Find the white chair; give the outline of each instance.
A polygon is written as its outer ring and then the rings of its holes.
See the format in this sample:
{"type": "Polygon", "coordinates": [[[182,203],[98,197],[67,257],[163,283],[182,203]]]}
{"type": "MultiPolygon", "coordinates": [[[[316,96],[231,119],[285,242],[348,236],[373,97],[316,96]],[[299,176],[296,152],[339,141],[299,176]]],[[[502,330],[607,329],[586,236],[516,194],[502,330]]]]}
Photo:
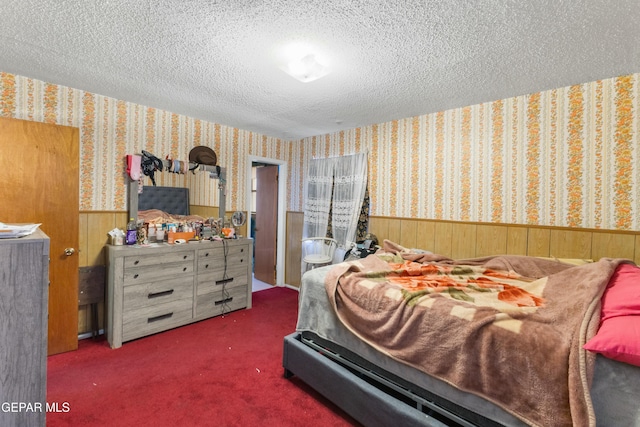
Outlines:
{"type": "Polygon", "coordinates": [[[308,269],[309,265],[312,269],[319,266],[328,265],[332,263],[334,254],[337,247],[337,242],[335,239],[323,237],[313,237],[302,239],[302,259],[308,269]]]}

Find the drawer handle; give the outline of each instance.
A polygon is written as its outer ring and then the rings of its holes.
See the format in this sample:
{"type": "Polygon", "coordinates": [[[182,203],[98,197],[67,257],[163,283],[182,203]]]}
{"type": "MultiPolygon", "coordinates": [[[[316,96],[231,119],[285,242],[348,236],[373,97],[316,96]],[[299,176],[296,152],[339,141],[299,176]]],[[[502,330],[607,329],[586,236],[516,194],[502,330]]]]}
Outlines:
{"type": "Polygon", "coordinates": [[[231,302],[233,299],[233,297],[231,297],[221,300],[217,301],[216,300],[214,304],[217,305],[225,304],[231,302]]]}
{"type": "Polygon", "coordinates": [[[166,319],[171,318],[173,314],[173,312],[172,312],[170,313],[169,313],[153,317],[149,318],[148,318],[147,322],[150,323],[166,319]]]}
{"type": "Polygon", "coordinates": [[[187,255],[184,255],[183,258],[185,261],[187,259],[187,255]]]}
{"type": "Polygon", "coordinates": [[[208,251],[207,254],[206,252],[204,256],[206,257],[210,256],[209,255],[208,251]]]}
{"type": "Polygon", "coordinates": [[[204,268],[207,269],[208,269],[209,265],[210,264],[206,264],[204,268]]]}
{"type": "Polygon", "coordinates": [[[183,272],[186,272],[187,271],[187,267],[183,267],[183,272]]]}
{"type": "Polygon", "coordinates": [[[235,279],[233,278],[229,278],[227,279],[218,280],[214,283],[217,285],[221,285],[229,283],[233,281],[235,279]]]}
{"type": "Polygon", "coordinates": [[[148,299],[171,295],[174,291],[174,289],[172,289],[168,290],[159,292],[151,293],[148,294],[148,299]]]}
{"type": "Polygon", "coordinates": [[[139,276],[139,274],[136,274],[132,277],[135,279],[137,279],[139,276]]]}
{"type": "Polygon", "coordinates": [[[140,261],[138,260],[137,259],[134,263],[134,265],[138,265],[140,261]]]}
{"type": "Polygon", "coordinates": [[[240,250],[241,254],[244,250],[244,248],[241,248],[240,250]]]}

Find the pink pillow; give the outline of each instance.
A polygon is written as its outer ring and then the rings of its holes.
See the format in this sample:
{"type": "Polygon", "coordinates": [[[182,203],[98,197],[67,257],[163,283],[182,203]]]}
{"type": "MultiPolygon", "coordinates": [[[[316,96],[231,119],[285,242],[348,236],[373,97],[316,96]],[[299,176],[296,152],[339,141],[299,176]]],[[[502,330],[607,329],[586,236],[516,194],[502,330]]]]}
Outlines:
{"type": "Polygon", "coordinates": [[[600,327],[596,335],[584,345],[584,349],[599,353],[609,358],[635,365],[640,366],[640,268],[631,264],[621,264],[612,277],[602,298],[602,310],[600,327]]]}
{"type": "Polygon", "coordinates": [[[640,315],[611,318],[604,322],[595,336],[584,345],[584,349],[599,353],[611,359],[628,363],[633,365],[640,366],[640,315]]]}
{"type": "Polygon", "coordinates": [[[614,317],[632,315],[640,315],[640,268],[632,264],[620,264],[612,277],[602,298],[602,315],[601,322],[614,317]]]}

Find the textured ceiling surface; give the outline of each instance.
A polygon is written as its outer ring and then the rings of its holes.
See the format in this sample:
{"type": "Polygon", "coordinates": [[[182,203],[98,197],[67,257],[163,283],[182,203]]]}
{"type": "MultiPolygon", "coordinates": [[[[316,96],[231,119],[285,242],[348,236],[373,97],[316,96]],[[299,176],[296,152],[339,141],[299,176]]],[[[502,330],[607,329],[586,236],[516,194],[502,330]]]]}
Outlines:
{"type": "Polygon", "coordinates": [[[291,140],[571,85],[640,71],[640,4],[638,0],[422,0],[371,1],[353,0],[0,0],[0,70],[271,136],[291,140]],[[307,45],[330,66],[331,73],[315,82],[301,83],[282,71],[285,50],[290,44],[307,45]]]}

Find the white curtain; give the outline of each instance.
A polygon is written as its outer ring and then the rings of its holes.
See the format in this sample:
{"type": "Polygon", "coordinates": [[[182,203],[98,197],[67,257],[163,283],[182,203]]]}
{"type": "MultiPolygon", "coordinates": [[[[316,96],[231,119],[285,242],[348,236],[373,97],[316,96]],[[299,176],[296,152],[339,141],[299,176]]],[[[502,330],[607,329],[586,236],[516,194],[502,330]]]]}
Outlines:
{"type": "Polygon", "coordinates": [[[310,161],[306,179],[304,213],[303,238],[310,237],[326,237],[330,208],[332,211],[332,228],[333,236],[339,244],[334,257],[334,261],[341,261],[356,236],[358,221],[367,185],[367,153],[323,159],[314,159],[310,161]]]}
{"type": "Polygon", "coordinates": [[[335,158],[333,195],[332,206],[332,226],[333,236],[338,242],[338,246],[342,255],[350,248],[351,243],[355,241],[358,221],[361,211],[367,184],[367,153],[351,155],[335,158]]]}
{"type": "Polygon", "coordinates": [[[331,204],[331,198],[333,183],[334,158],[327,159],[314,159],[310,161],[308,171],[306,178],[305,193],[303,234],[303,238],[310,237],[322,237],[326,236],[328,223],[329,211],[331,204]]]}

